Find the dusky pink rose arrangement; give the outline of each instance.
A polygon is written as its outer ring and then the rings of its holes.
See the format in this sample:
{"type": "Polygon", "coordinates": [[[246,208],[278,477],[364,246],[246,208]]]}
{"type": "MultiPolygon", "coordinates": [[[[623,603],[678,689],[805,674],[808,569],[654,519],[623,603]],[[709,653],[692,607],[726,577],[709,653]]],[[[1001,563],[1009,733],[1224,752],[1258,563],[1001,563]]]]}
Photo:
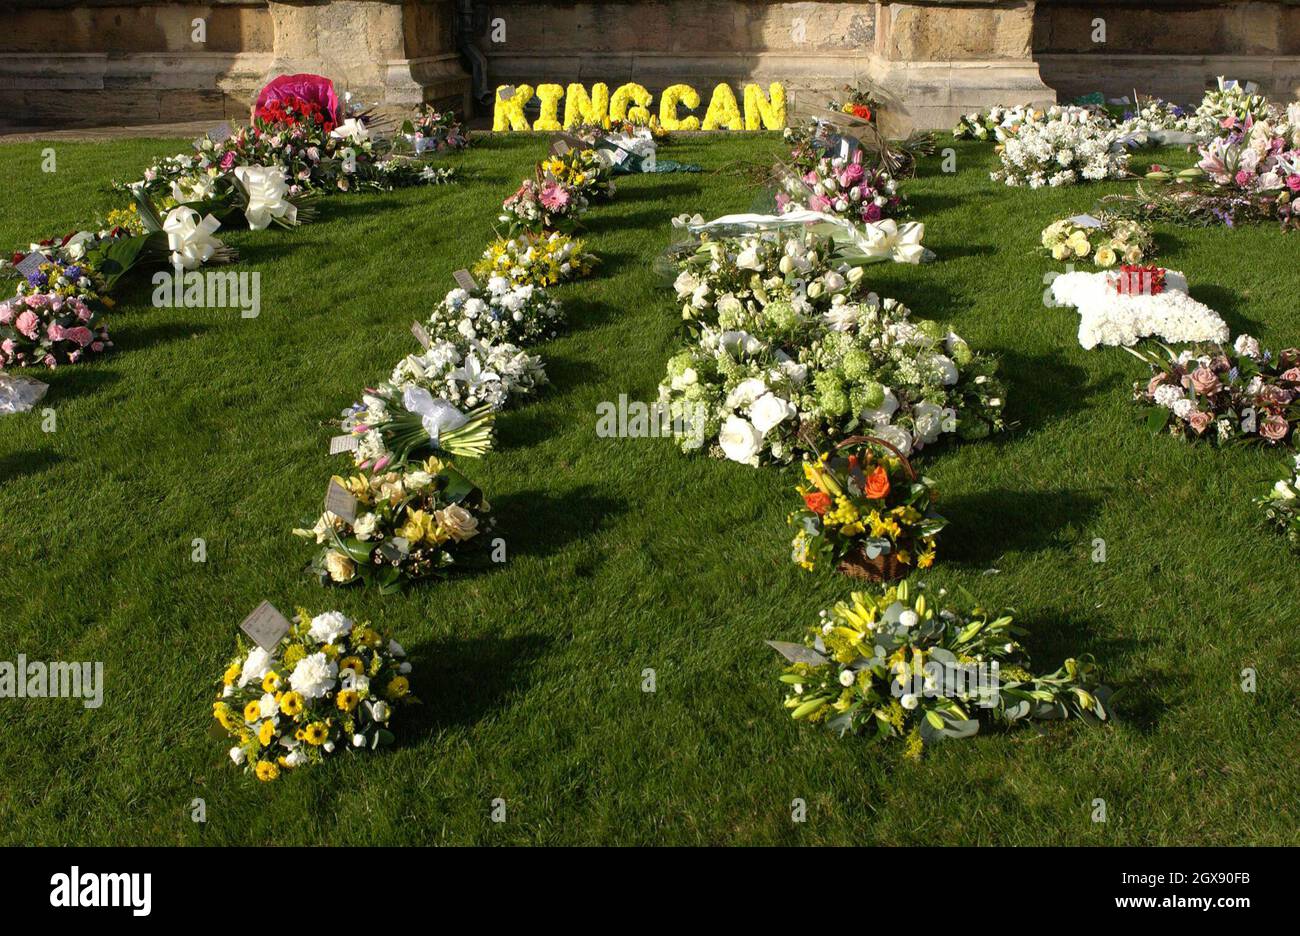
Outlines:
{"type": "Polygon", "coordinates": [[[91,354],[97,354],[112,346],[107,329],[99,324],[95,312],[87,302],[78,297],[39,293],[15,297],[0,304],[0,368],[39,366],[52,368],[62,364],[75,363],[91,354]]]}

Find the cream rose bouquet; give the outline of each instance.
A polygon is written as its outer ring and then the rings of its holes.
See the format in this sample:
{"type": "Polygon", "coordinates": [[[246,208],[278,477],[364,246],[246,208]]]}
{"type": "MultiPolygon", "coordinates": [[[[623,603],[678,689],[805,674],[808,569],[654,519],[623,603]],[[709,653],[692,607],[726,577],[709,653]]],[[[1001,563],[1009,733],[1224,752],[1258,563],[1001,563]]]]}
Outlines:
{"type": "Polygon", "coordinates": [[[1057,221],[1045,228],[1041,235],[1041,245],[1054,259],[1062,262],[1085,260],[1105,269],[1120,264],[1138,264],[1155,256],[1155,243],[1150,227],[1134,220],[1122,219],[1103,215],[1086,224],[1078,218],[1068,218],[1057,221]]]}
{"type": "Polygon", "coordinates": [[[430,337],[459,342],[478,340],[497,342],[531,343],[554,336],[563,324],[564,315],[561,303],[550,296],[545,289],[531,284],[517,285],[504,276],[494,275],[484,285],[472,290],[458,287],[450,291],[433,311],[426,325],[430,337]]]}
{"type": "Polygon", "coordinates": [[[294,534],[312,540],[321,548],[311,566],[323,584],[347,585],[360,582],[376,585],[383,594],[399,591],[405,584],[444,574],[476,545],[479,537],[493,527],[489,505],[480,490],[449,464],[434,458],[422,463],[409,465],[403,470],[332,478],[356,499],[356,515],[351,521],[328,510],[321,514],[312,528],[296,529],[294,534]]]}
{"type": "Polygon", "coordinates": [[[389,634],[366,623],[357,623],[336,610],[316,615],[300,608],[289,630],[273,651],[241,644],[222,677],[212,714],[221,729],[236,742],[228,753],[233,762],[266,783],[298,767],[318,763],[342,750],[374,750],[395,740],[390,727],[395,712],[419,701],[412,693],[406,652],[389,634]]]}

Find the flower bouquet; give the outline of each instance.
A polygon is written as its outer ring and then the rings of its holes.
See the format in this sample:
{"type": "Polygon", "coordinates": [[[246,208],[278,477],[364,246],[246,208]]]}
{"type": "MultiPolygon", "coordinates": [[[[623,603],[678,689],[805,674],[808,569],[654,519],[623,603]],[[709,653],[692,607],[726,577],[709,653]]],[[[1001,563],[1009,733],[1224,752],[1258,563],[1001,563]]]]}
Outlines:
{"type": "Polygon", "coordinates": [[[561,155],[553,154],[537,166],[537,180],[540,185],[555,183],[572,191],[588,202],[609,200],[615,193],[612,163],[608,161],[594,148],[570,149],[561,155]]]}
{"type": "Polygon", "coordinates": [[[554,179],[539,181],[525,179],[515,193],[505,199],[498,221],[508,225],[510,236],[514,237],[524,232],[540,233],[555,231],[571,231],[578,225],[578,220],[587,209],[587,201],[575,188],[554,179]]]}
{"type": "Polygon", "coordinates": [[[1097,266],[1107,268],[1119,263],[1136,264],[1155,255],[1154,239],[1150,227],[1137,221],[1117,218],[1102,214],[1102,218],[1087,218],[1075,217],[1059,220],[1045,228],[1041,235],[1041,244],[1058,262],[1087,258],[1097,266]]]}
{"type": "Polygon", "coordinates": [[[490,403],[477,403],[467,412],[463,412],[446,399],[437,397],[413,378],[399,385],[387,384],[366,391],[361,402],[344,411],[341,426],[346,434],[358,437],[353,456],[358,467],[375,471],[406,464],[411,458],[426,455],[480,457],[492,448],[494,409],[490,403]]]}
{"type": "Polygon", "coordinates": [[[836,301],[823,314],[804,312],[787,300],[773,300],[752,308],[729,296],[718,302],[718,324],[703,327],[697,340],[668,362],[668,373],[659,390],[659,400],[674,421],[688,422],[700,430],[678,440],[684,452],[706,448],[712,455],[751,465],[789,461],[797,450],[817,452],[823,445],[860,431],[888,442],[905,456],[952,433],[978,439],[1001,427],[1002,389],[994,377],[995,362],[972,354],[963,340],[930,321],[911,321],[908,309],[893,300],[869,296],[862,302],[836,301]]]}
{"type": "Polygon", "coordinates": [[[858,150],[849,158],[823,156],[812,168],[802,172],[787,170],[780,175],[781,191],[776,195],[777,207],[782,213],[802,208],[846,218],[856,222],[876,222],[899,213],[902,203],[895,181],[885,170],[863,166],[863,151],[858,150]]]}
{"type": "Polygon", "coordinates": [[[1230,348],[1215,343],[1177,352],[1161,344],[1158,349],[1127,349],[1150,366],[1154,374],[1147,383],[1134,384],[1134,400],[1149,406],[1147,424],[1154,434],[1167,428],[1171,434],[1187,439],[1206,438],[1223,443],[1234,441],[1281,445],[1287,442],[1300,418],[1300,349],[1286,349],[1276,356],[1262,349],[1256,339],[1242,333],[1230,348]]]}
{"type": "Polygon", "coordinates": [[[1264,95],[1256,93],[1252,85],[1244,86],[1237,81],[1218,76],[1216,87],[1206,91],[1196,113],[1206,124],[1226,133],[1238,132],[1243,128],[1260,121],[1270,121],[1276,118],[1277,111],[1264,95]]]}
{"type": "Polygon", "coordinates": [[[215,720],[236,743],[228,753],[233,762],[261,781],[274,781],[286,770],[320,762],[341,749],[372,750],[395,741],[390,726],[395,709],[419,702],[411,691],[406,651],[389,634],[364,623],[358,624],[336,610],[313,616],[300,608],[288,632],[273,651],[241,645],[222,677],[220,693],[212,708],[215,720]]]}
{"type": "Polygon", "coordinates": [[[481,340],[491,343],[531,343],[554,336],[560,330],[564,317],[562,305],[543,289],[532,285],[514,285],[504,276],[492,276],[486,286],[470,291],[459,287],[450,291],[434,310],[427,324],[427,330],[432,338],[454,341],[481,340]]]}
{"type": "Polygon", "coordinates": [[[829,452],[802,462],[806,484],[798,487],[804,506],[790,515],[789,523],[798,529],[792,545],[792,561],[808,570],[833,569],[854,577],[886,581],[906,576],[912,567],[926,569],[934,563],[936,537],[948,522],[932,510],[937,497],[934,485],[928,478],[918,477],[909,462],[885,442],[858,435],[842,442],[837,449],[860,445],[862,451],[831,459],[829,452]]]}
{"type": "Polygon", "coordinates": [[[377,585],[382,595],[398,591],[406,584],[444,574],[472,547],[465,545],[491,528],[490,508],[481,491],[448,463],[435,458],[408,465],[403,469],[353,475],[346,479],[336,476],[331,480],[356,498],[356,515],[350,520],[326,509],[310,529],[295,529],[293,534],[310,539],[322,547],[311,565],[323,584],[346,585],[359,582],[377,585]]]}
{"type": "Polygon", "coordinates": [[[427,104],[421,104],[415,115],[402,123],[401,131],[410,142],[417,155],[427,152],[439,153],[467,148],[470,144],[469,138],[452,110],[440,111],[427,104]]]}
{"type": "Polygon", "coordinates": [[[1077,717],[1094,724],[1110,719],[1110,690],[1099,683],[1096,666],[1089,658],[1069,659],[1057,671],[1041,676],[1032,675],[1011,614],[989,612],[969,600],[958,604],[939,591],[937,601],[928,601],[923,588],[903,582],[871,592],[855,594],[821,614],[802,644],[768,641],[789,662],[779,680],[788,688],[783,704],[795,720],[823,726],[839,735],[860,734],[878,739],[905,738],[905,755],[919,758],[926,743],[977,735],[983,721],[1011,725],[1029,720],[1077,717]]]}
{"type": "Polygon", "coordinates": [[[1291,469],[1282,479],[1278,480],[1265,495],[1255,498],[1254,502],[1262,509],[1269,524],[1283,534],[1292,548],[1300,551],[1300,455],[1296,455],[1291,469]]]}
{"type": "Polygon", "coordinates": [[[106,327],[99,324],[97,315],[88,303],[78,296],[64,296],[53,293],[29,293],[0,303],[0,368],[39,366],[53,368],[61,364],[76,363],[91,354],[97,354],[113,346],[106,327]]]}
{"type": "Polygon", "coordinates": [[[1150,266],[1123,265],[1120,269],[1091,273],[1079,271],[1053,276],[1049,289],[1051,303],[1075,307],[1080,315],[1078,339],[1084,350],[1099,346],[1132,346],[1141,338],[1154,336],[1170,342],[1222,342],[1228,339],[1228,326],[1214,310],[1189,295],[1187,281],[1181,272],[1150,266]]]}
{"type": "Polygon", "coordinates": [[[592,275],[598,261],[595,256],[585,251],[583,241],[559,232],[545,234],[525,232],[514,238],[497,237],[485,250],[481,259],[473,268],[473,274],[482,281],[498,275],[517,285],[551,286],[592,275]]]}
{"type": "Polygon", "coordinates": [[[457,341],[435,341],[421,354],[408,356],[396,365],[388,382],[400,391],[415,387],[425,388],[454,405],[474,408],[485,404],[496,411],[521,398],[533,395],[548,382],[541,357],[527,353],[517,346],[509,343],[462,339],[457,341]]]}
{"type": "Polygon", "coordinates": [[[1118,133],[1129,145],[1148,146],[1160,146],[1179,145],[1195,142],[1218,131],[1218,122],[1200,115],[1157,97],[1136,97],[1133,108],[1125,111],[1117,128],[1118,133]]]}
{"type": "Polygon", "coordinates": [[[1009,186],[1054,187],[1080,182],[1124,178],[1128,172],[1129,154],[1119,142],[1117,134],[1108,122],[1085,111],[1080,115],[1062,114],[1059,118],[1026,123],[1013,135],[1007,137],[1000,154],[1002,168],[991,173],[990,177],[1009,186]]]}
{"type": "Polygon", "coordinates": [[[844,100],[832,99],[828,105],[830,110],[843,113],[871,123],[875,123],[881,107],[879,100],[871,93],[870,89],[864,89],[860,86],[846,85],[842,89],[844,96],[844,100]]]}

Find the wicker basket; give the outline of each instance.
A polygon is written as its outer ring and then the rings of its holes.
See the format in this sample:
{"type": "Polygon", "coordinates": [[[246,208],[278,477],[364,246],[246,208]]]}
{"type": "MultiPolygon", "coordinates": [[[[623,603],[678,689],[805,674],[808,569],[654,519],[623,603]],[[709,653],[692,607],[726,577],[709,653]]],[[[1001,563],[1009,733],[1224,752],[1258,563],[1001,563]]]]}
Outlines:
{"type": "MultiPolygon", "coordinates": [[[[869,558],[862,547],[858,546],[844,557],[837,566],[837,571],[850,577],[876,582],[888,582],[904,577],[908,568],[897,559],[899,549],[912,549],[911,541],[900,541],[890,553],[869,558]]],[[[836,448],[837,452],[851,446],[879,445],[893,452],[899,459],[910,479],[915,483],[917,476],[907,457],[894,445],[882,439],[866,436],[852,436],[842,441],[836,448]]]]}

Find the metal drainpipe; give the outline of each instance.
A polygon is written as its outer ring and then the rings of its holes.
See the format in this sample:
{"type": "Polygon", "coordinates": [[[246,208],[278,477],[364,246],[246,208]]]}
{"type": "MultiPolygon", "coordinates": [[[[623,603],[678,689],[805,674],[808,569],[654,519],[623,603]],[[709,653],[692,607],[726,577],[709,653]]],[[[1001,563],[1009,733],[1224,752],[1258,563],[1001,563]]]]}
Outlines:
{"type": "Polygon", "coordinates": [[[468,62],[471,74],[473,99],[479,104],[486,104],[491,95],[487,77],[487,58],[473,41],[475,30],[475,0],[456,0],[455,43],[458,50],[468,62]]]}

